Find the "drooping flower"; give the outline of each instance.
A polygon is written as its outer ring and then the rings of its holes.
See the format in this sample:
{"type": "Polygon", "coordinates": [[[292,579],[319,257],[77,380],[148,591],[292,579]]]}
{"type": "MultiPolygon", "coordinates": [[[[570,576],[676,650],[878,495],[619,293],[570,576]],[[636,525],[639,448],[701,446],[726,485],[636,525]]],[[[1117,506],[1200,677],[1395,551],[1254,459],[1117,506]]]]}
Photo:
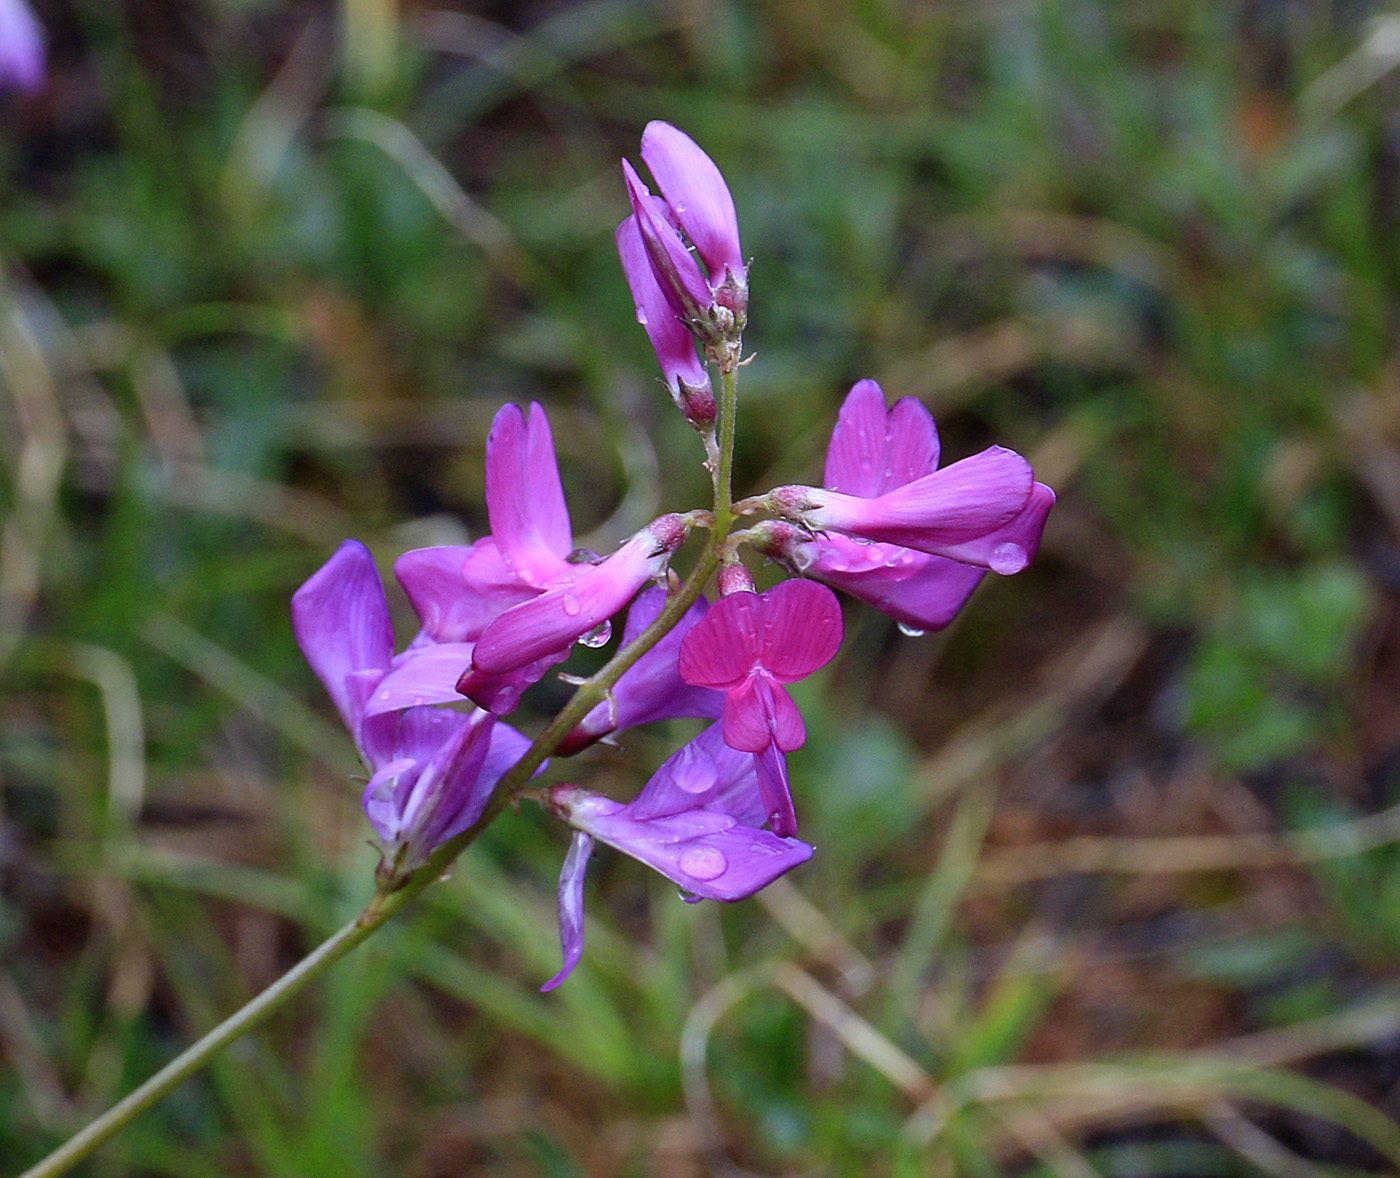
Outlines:
{"type": "Polygon", "coordinates": [[[580,959],[583,946],[583,884],[586,865],[595,840],[602,841],[648,865],[681,887],[690,897],[732,901],[748,897],[811,856],[814,849],[799,840],[761,829],[765,815],[756,783],[756,758],[728,747],[715,724],[668,759],[633,800],[623,804],[568,784],[551,788],[547,805],[577,830],[560,878],[559,906],[563,968],[540,989],[551,990],[565,980],[580,959]]]}
{"type": "Polygon", "coordinates": [[[25,0],[0,0],[0,92],[9,87],[28,93],[38,91],[45,79],[45,41],[43,28],[25,0]]]}
{"type": "Polygon", "coordinates": [[[367,548],[349,539],[292,597],[292,624],[299,647],[327,689],[372,775],[362,798],[365,812],[380,841],[385,863],[398,874],[415,869],[441,844],[467,828],[479,817],[499,776],[529,747],[526,739],[485,711],[463,713],[422,705],[460,698],[454,687],[464,659],[470,659],[471,644],[418,645],[395,657],[389,614],[382,584],[367,548]]]}
{"type": "Polygon", "coordinates": [[[642,139],[642,157],[660,189],[661,198],[654,198],[627,161],[622,164],[636,231],[659,289],[673,312],[704,343],[715,345],[734,339],[743,329],[747,308],[747,267],[742,256],[733,201],[717,166],[687,135],[667,123],[654,121],[646,127],[642,139]],[[694,254],[687,248],[686,239],[694,246],[694,254]]]}
{"type": "Polygon", "coordinates": [[[805,742],[805,728],[800,713],[783,685],[806,677],[833,658],[843,637],[840,607],[830,589],[811,581],[789,580],[762,594],[739,592],[720,598],[682,640],[678,668],[684,682],[725,692],[721,725],[724,741],[735,750],[756,754],[760,760],[758,782],[767,819],[777,835],[790,836],[796,832],[796,819],[785,777],[767,754],[794,750],[805,742]]]}
{"type": "MultiPolygon", "coordinates": [[[[676,718],[719,718],[724,697],[720,692],[687,684],[680,677],[678,662],[680,644],[687,632],[703,617],[708,605],[703,597],[697,600],[670,631],[617,680],[608,699],[600,703],[561,741],[556,751],[563,756],[576,753],[604,736],[647,723],[676,718]]],[[[660,613],[666,602],[666,591],[657,585],[643,590],[631,605],[621,639],[623,647],[633,641],[660,613]]]]}
{"type": "Polygon", "coordinates": [[[487,626],[474,646],[471,668],[458,683],[458,691],[499,714],[511,710],[518,701],[518,678],[523,669],[537,680],[546,668],[566,657],[575,640],[609,622],[647,582],[664,576],[671,557],[685,539],[685,524],[677,514],[660,517],[623,544],[616,552],[595,564],[571,565],[567,574],[555,579],[543,594],[503,612],[487,626]]]}
{"type": "MultiPolygon", "coordinates": [[[[835,532],[947,558],[1004,574],[1019,572],[1034,558],[1055,493],[1034,481],[1029,463],[1014,451],[995,446],[939,470],[938,436],[931,417],[921,403],[906,397],[886,413],[883,395],[875,381],[861,381],[853,388],[842,409],[827,457],[826,489],[789,485],[770,492],[767,503],[778,513],[814,532],[835,532]]],[[[930,574],[941,592],[948,591],[946,571],[930,574]]]]}

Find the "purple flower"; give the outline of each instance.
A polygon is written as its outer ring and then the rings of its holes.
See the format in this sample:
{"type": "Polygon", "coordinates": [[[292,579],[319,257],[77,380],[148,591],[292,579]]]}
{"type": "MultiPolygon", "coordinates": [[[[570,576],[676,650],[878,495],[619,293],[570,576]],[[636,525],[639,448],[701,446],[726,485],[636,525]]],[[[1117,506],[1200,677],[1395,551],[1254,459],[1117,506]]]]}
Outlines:
{"type": "Polygon", "coordinates": [[[668,759],[631,803],[623,804],[570,785],[557,785],[549,791],[549,807],[577,830],[560,878],[559,901],[563,969],[540,988],[547,991],[563,982],[578,962],[583,948],[583,880],[594,839],[602,841],[648,865],[680,886],[690,897],[734,901],[750,896],[793,867],[812,857],[810,845],[760,829],[764,816],[756,783],[756,758],[729,748],[715,724],[668,759]]]}
{"type": "Polygon", "coordinates": [[[635,218],[630,216],[620,224],[616,232],[616,244],[625,278],[633,296],[637,320],[645,329],[658,359],[665,382],[674,402],[691,424],[704,430],[713,427],[717,413],[713,390],[708,374],[697,353],[695,339],[682,321],[657,282],[635,218]]]}
{"type": "Polygon", "coordinates": [[[479,817],[499,776],[529,747],[526,739],[485,712],[460,713],[421,705],[460,698],[455,689],[456,678],[471,653],[471,645],[419,643],[395,658],[388,608],[378,573],[366,547],[349,539],[292,597],[292,624],[299,647],[327,689],[372,775],[362,798],[365,812],[380,839],[384,861],[398,874],[422,864],[435,847],[464,830],[479,817]]]}
{"type": "MultiPolygon", "coordinates": [[[[743,591],[721,598],[686,635],[680,646],[679,671],[684,682],[725,692],[721,726],[725,742],[733,749],[759,755],[796,750],[805,740],[805,729],[800,713],[782,685],[800,680],[830,661],[842,641],[842,623],[839,605],[830,589],[810,581],[785,581],[762,595],[743,591]]],[[[785,776],[771,758],[761,764],[758,784],[772,830],[785,837],[796,833],[796,820],[785,776]]]]}
{"type": "MultiPolygon", "coordinates": [[[[827,489],[798,486],[779,487],[768,496],[774,510],[814,532],[832,531],[947,558],[1005,574],[1019,572],[1034,558],[1055,493],[1034,480],[1029,464],[1017,453],[997,446],[938,470],[938,437],[931,417],[921,403],[906,397],[886,413],[882,392],[874,381],[861,381],[853,388],[842,409],[829,451],[826,470],[827,489]]],[[[951,594],[946,572],[928,574],[941,596],[951,594]]]]}
{"type": "Polygon", "coordinates": [[[664,575],[671,557],[685,538],[685,527],[679,515],[660,516],[615,552],[596,564],[567,566],[569,572],[552,580],[549,590],[500,614],[482,632],[474,648],[471,669],[457,685],[460,692],[496,712],[510,711],[518,700],[518,673],[528,669],[534,683],[549,665],[564,659],[577,639],[609,621],[649,581],[664,575]]]}
{"type": "Polygon", "coordinates": [[[45,78],[44,30],[24,0],[0,0],[0,92],[9,85],[25,93],[33,93],[41,87],[45,78]]]}
{"type": "MultiPolygon", "coordinates": [[[[687,685],[679,676],[678,651],[685,634],[702,618],[708,605],[703,597],[696,601],[669,632],[624,673],[612,689],[611,699],[599,704],[562,740],[556,752],[570,756],[610,733],[661,720],[677,718],[719,718],[724,698],[719,691],[687,685]]],[[[623,646],[633,641],[660,613],[666,602],[666,591],[657,585],[643,590],[631,605],[622,637],[623,646]]]]}
{"type": "MultiPolygon", "coordinates": [[[[624,176],[633,213],[632,222],[661,295],[681,321],[704,342],[717,345],[742,331],[747,308],[747,267],[743,259],[732,198],[716,165],[687,135],[667,123],[655,121],[647,125],[642,138],[642,157],[661,191],[661,199],[654,198],[627,161],[623,161],[624,176]],[[686,239],[694,246],[695,255],[687,248],[686,239]]],[[[637,304],[652,318],[650,293],[645,300],[639,292],[639,275],[630,243],[624,252],[622,236],[632,234],[625,221],[620,233],[620,251],[637,304]]],[[[662,368],[679,356],[675,345],[668,340],[662,368]]]]}

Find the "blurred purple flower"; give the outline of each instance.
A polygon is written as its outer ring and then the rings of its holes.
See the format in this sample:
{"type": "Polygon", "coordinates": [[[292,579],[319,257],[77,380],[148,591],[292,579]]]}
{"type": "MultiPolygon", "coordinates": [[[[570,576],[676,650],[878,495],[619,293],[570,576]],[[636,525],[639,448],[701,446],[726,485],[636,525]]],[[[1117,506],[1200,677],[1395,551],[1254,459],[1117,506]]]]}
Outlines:
{"type": "MultiPolygon", "coordinates": [[[[813,532],[832,531],[947,558],[1005,574],[1019,572],[1034,558],[1054,497],[1050,488],[1035,482],[1028,462],[1016,452],[997,446],[938,470],[939,449],[936,429],[926,409],[913,398],[904,398],[886,413],[883,395],[875,381],[861,381],[853,388],[842,409],[827,457],[826,489],[787,485],[769,493],[772,509],[813,532]]],[[[933,589],[932,616],[943,614],[949,599],[965,582],[946,569],[929,573],[921,566],[933,589]]],[[[828,558],[831,571],[841,573],[842,552],[828,558]]]]}
{"type": "Polygon", "coordinates": [[[44,83],[46,70],[43,28],[25,0],[0,0],[0,92],[9,86],[29,94],[37,91],[44,83]]]}
{"type": "MultiPolygon", "coordinates": [[[[570,756],[610,733],[661,720],[677,718],[719,718],[724,698],[721,692],[686,684],[679,675],[678,651],[685,634],[702,618],[708,605],[703,597],[696,601],[669,632],[622,675],[611,691],[611,699],[598,704],[561,742],[556,752],[570,756]]],[[[666,602],[666,591],[658,585],[642,590],[630,608],[621,641],[624,646],[634,640],[660,613],[666,602]]]]}
{"type": "Polygon", "coordinates": [[[760,829],[765,816],[756,784],[756,758],[728,747],[717,724],[712,726],[668,759],[631,803],[623,804],[570,785],[558,785],[549,790],[549,807],[577,830],[560,878],[559,905],[563,969],[540,988],[549,991],[565,980],[580,959],[583,946],[583,883],[587,860],[597,839],[652,867],[684,890],[688,897],[732,901],[748,897],[813,855],[810,845],[760,829]]]}
{"type": "MultiPolygon", "coordinates": [[[[725,743],[737,750],[761,755],[771,750],[789,752],[805,743],[805,729],[801,715],[782,685],[800,680],[827,663],[835,654],[843,637],[840,607],[830,589],[811,581],[786,580],[765,593],[739,592],[720,598],[686,635],[680,646],[679,671],[684,682],[725,692],[721,727],[725,743]]],[[[796,820],[784,773],[779,775],[770,763],[759,774],[758,784],[769,823],[778,835],[789,836],[796,832],[796,820]]]]}
{"type": "Polygon", "coordinates": [[[384,861],[397,873],[418,867],[437,846],[461,832],[479,817],[499,776],[529,747],[526,739],[485,712],[463,713],[421,705],[460,699],[454,684],[471,652],[470,644],[417,644],[395,658],[388,608],[382,585],[368,549],[350,539],[293,595],[291,610],[295,640],[327,689],[372,775],[363,796],[364,811],[380,840],[384,861]]]}

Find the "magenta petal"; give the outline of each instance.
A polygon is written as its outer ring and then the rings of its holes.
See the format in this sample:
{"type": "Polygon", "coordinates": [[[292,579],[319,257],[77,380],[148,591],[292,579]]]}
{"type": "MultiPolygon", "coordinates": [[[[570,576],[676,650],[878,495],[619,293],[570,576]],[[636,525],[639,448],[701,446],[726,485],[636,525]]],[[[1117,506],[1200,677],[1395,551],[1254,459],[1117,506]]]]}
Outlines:
{"type": "Polygon", "coordinates": [[[540,596],[506,611],[488,626],[477,643],[473,657],[474,668],[491,674],[506,672],[569,646],[578,638],[619,612],[644,584],[664,572],[666,552],[657,553],[657,540],[644,529],[601,563],[587,566],[571,566],[567,580],[540,596]]]}
{"type": "Polygon", "coordinates": [[[761,661],[764,668],[779,682],[792,682],[805,677],[826,664],[837,653],[844,634],[839,603],[831,590],[813,581],[789,580],[780,583],[762,596],[764,608],[764,629],[761,661]]]}
{"type": "Polygon", "coordinates": [[[764,808],[765,818],[774,834],[786,839],[795,836],[797,829],[797,822],[789,786],[785,758],[779,748],[771,746],[755,755],[754,760],[760,799],[764,808]]]}
{"type": "Polygon", "coordinates": [[[392,655],[393,638],[386,598],[376,567],[366,547],[356,540],[345,540],[327,562],[294,593],[291,604],[292,626],[298,645],[327,690],[351,733],[357,733],[363,700],[349,690],[346,679],[354,672],[387,671],[392,655]]]}
{"type": "Polygon", "coordinates": [[[773,686],[761,671],[747,678],[727,692],[724,701],[721,721],[725,743],[734,749],[752,753],[760,752],[773,742],[773,686]]]}
{"type": "Polygon", "coordinates": [[[986,572],[967,563],[888,544],[862,543],[834,532],[794,545],[791,559],[802,572],[870,604],[910,629],[925,631],[943,628],[955,617],[986,572]]]}
{"type": "Polygon", "coordinates": [[[848,495],[872,499],[880,493],[885,462],[887,417],[884,395],[876,381],[866,379],[855,383],[840,409],[827,452],[824,481],[827,488],[848,495]]]}
{"type": "Polygon", "coordinates": [[[750,592],[739,592],[721,598],[710,607],[705,616],[682,640],[679,655],[679,668],[682,679],[689,684],[725,690],[737,686],[758,662],[763,651],[764,605],[758,595],[750,592]]]}
{"type": "Polygon", "coordinates": [[[365,715],[370,716],[410,707],[459,701],[461,696],[457,689],[458,680],[471,664],[473,646],[469,643],[425,643],[414,646],[395,658],[393,667],[376,685],[366,704],[365,715]]]}
{"type": "Polygon", "coordinates": [[[1056,500],[1054,491],[1043,484],[1035,483],[1025,506],[1017,516],[997,530],[969,542],[940,549],[942,554],[953,559],[988,568],[1002,575],[1014,574],[1025,568],[1037,555],[1048,515],[1056,500]]]}
{"type": "Polygon", "coordinates": [[[486,672],[472,667],[463,674],[457,684],[457,691],[481,707],[498,715],[507,715],[518,707],[524,692],[540,680],[552,667],[568,658],[572,648],[565,647],[544,655],[522,666],[495,673],[486,672]]]}
{"type": "Polygon", "coordinates": [[[935,424],[927,408],[916,399],[906,397],[897,402],[890,411],[888,419],[886,456],[879,492],[883,494],[931,473],[938,467],[939,441],[935,424]]]}
{"type": "Polygon", "coordinates": [[[713,292],[697,261],[686,247],[677,230],[666,217],[666,208],[653,198],[625,158],[621,164],[637,227],[659,287],[675,311],[683,315],[693,315],[712,304],[713,292]]]}
{"type": "Polygon", "coordinates": [[[575,832],[561,872],[558,893],[558,910],[563,963],[560,971],[540,987],[541,992],[552,991],[568,978],[580,960],[584,942],[584,918],[583,889],[587,864],[594,845],[593,837],[582,831],[575,832]]]}
{"type": "Polygon", "coordinates": [[[770,696],[766,702],[769,713],[769,726],[773,741],[780,750],[787,752],[800,748],[805,741],[805,727],[800,711],[784,687],[769,680],[765,685],[770,696]]]}
{"type": "Polygon", "coordinates": [[[712,286],[723,282],[726,265],[738,276],[745,268],[732,197],[718,168],[706,153],[685,134],[667,123],[653,120],[645,128],[641,142],[641,155],[665,199],[709,270],[712,286]]]}
{"type": "Polygon", "coordinates": [[[488,536],[469,546],[442,546],[414,550],[401,555],[393,569],[421,622],[425,632],[434,642],[474,642],[488,623],[506,609],[532,597],[541,591],[522,582],[504,561],[494,539],[488,536]]]}
{"type": "Polygon", "coordinates": [[[637,321],[644,327],[657,357],[666,384],[675,394],[681,380],[693,387],[710,385],[708,374],[696,351],[695,340],[659,286],[634,216],[622,221],[616,232],[616,244],[625,277],[634,300],[637,321]]]}
{"type": "Polygon", "coordinates": [[[571,529],[547,419],[541,405],[531,403],[528,420],[517,405],[507,403],[495,416],[486,444],[486,499],[492,534],[507,565],[528,585],[543,586],[566,570],[565,559],[572,549],[571,529]]]}
{"type": "Polygon", "coordinates": [[[834,530],[931,553],[984,536],[1012,520],[1025,507],[1033,482],[1028,462],[1018,454],[1000,447],[991,448],[923,477],[875,499],[864,499],[816,489],[805,489],[803,493],[813,507],[802,514],[809,526],[819,530],[834,530]]]}

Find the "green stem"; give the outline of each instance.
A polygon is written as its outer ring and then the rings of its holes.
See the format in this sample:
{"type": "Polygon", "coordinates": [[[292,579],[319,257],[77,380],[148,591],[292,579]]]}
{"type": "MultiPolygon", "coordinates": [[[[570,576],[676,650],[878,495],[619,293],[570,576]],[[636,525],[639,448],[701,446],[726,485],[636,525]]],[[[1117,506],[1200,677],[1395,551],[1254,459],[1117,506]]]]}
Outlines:
{"type": "Polygon", "coordinates": [[[19,1178],[52,1178],[65,1172],[208,1062],[212,1056],[276,1012],[285,1002],[368,937],[400,907],[384,905],[373,918],[360,917],[341,928],[283,976],[173,1060],[161,1070],[19,1178]]]}
{"type": "Polygon", "coordinates": [[[670,596],[657,618],[580,687],[515,765],[500,778],[481,816],[471,827],[437,849],[419,869],[387,890],[378,890],[359,917],[339,930],[284,975],[118,1103],[19,1178],[53,1178],[64,1173],[203,1066],[218,1052],[261,1023],[342,957],[364,941],[440,876],[518,794],[562,740],[607,694],[625,672],[672,629],[699,596],[717,568],[733,517],[731,484],[737,396],[733,370],[722,373],[722,394],[719,408],[713,521],[703,553],[678,593],[670,596]]]}

